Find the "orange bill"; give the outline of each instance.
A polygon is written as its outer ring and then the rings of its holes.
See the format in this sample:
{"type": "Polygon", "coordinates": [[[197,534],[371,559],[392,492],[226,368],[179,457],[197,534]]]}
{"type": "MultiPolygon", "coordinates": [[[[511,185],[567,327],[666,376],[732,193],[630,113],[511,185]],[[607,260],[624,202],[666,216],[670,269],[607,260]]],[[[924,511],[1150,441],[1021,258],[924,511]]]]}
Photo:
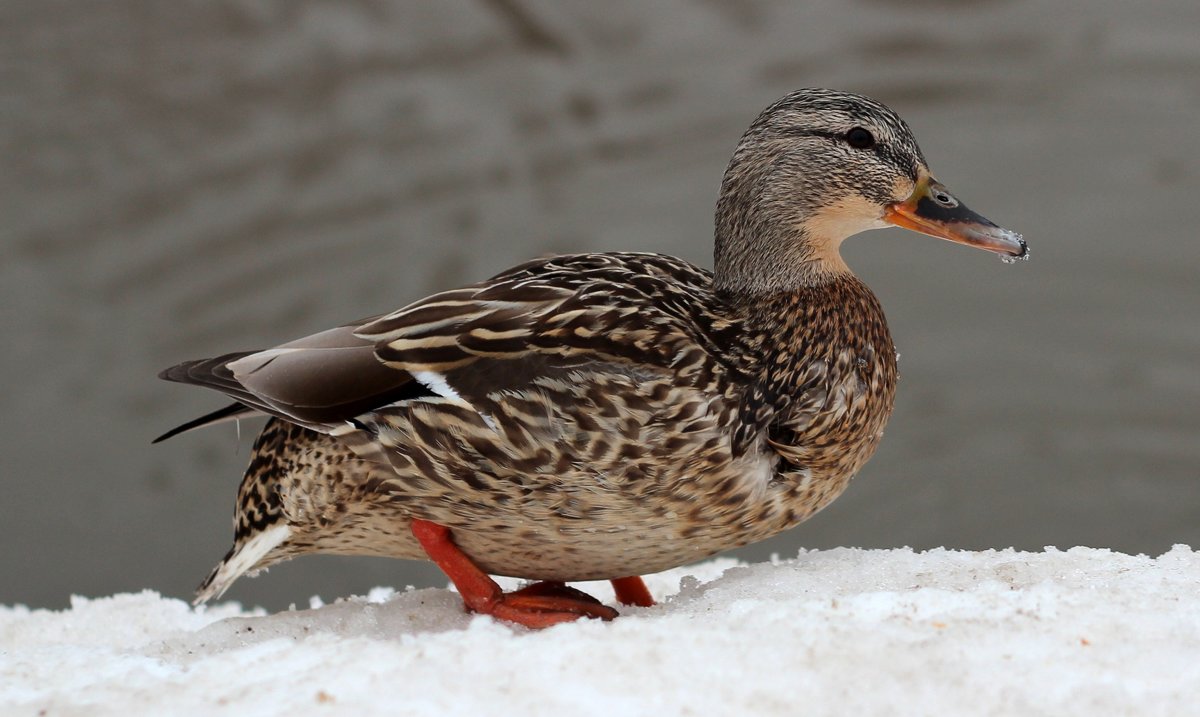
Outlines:
{"type": "Polygon", "coordinates": [[[938,182],[930,177],[920,181],[908,199],[889,205],[884,211],[884,220],[894,225],[932,236],[980,248],[999,254],[1006,260],[1027,259],[1030,251],[1021,235],[1000,227],[963,205],[938,182]]]}

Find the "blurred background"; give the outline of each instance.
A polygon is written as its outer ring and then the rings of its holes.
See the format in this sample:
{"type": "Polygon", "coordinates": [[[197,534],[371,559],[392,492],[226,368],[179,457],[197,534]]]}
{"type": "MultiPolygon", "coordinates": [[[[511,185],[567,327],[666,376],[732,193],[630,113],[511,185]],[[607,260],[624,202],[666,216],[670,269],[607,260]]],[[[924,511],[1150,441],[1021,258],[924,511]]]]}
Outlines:
{"type": "MultiPolygon", "coordinates": [[[[6,0],[0,7],[0,301],[4,387],[0,395],[0,602],[62,607],[73,593],[94,596],[146,588],[185,598],[229,547],[235,494],[257,424],[224,425],[150,446],[157,433],[224,403],[217,394],[157,381],[155,373],[179,360],[268,346],[480,278],[536,254],[584,250],[654,250],[711,266],[712,212],[721,175],[737,137],[762,108],[794,87],[825,86],[862,92],[890,104],[910,122],[936,174],[974,209],[1029,238],[1033,261],[1008,267],[989,254],[891,229],[847,241],[846,259],[881,297],[902,355],[899,400],[883,446],[841,499],[803,527],[740,554],[750,559],[828,546],[993,548],[1083,545],[1157,554],[1180,542],[1200,546],[1200,253],[1193,212],[1200,190],[1200,5],[1191,0],[1157,2],[997,0],[957,1],[615,0],[494,0],[390,1],[210,0],[183,2],[6,0]]],[[[276,609],[318,593],[327,600],[381,586],[446,584],[428,564],[310,556],[237,584],[228,597],[276,609]]]]}

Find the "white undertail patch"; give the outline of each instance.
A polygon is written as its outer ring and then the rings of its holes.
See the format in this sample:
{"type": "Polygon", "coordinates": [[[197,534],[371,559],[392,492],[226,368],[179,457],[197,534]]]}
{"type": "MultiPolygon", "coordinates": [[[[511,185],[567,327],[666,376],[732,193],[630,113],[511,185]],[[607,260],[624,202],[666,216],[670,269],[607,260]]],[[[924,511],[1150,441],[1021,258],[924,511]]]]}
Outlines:
{"type": "Polygon", "coordinates": [[[197,605],[219,597],[241,576],[251,569],[272,550],[287,540],[291,532],[290,527],[284,524],[276,524],[256,535],[241,545],[234,554],[220,564],[202,589],[197,594],[193,602],[197,605]]]}

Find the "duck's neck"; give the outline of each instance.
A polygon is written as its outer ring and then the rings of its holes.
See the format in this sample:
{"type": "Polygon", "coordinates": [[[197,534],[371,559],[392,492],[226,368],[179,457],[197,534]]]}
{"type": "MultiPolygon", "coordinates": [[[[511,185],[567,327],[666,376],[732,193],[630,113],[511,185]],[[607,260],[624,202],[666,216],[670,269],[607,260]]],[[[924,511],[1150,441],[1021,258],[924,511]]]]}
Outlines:
{"type": "Polygon", "coordinates": [[[824,286],[854,276],[837,249],[840,243],[822,239],[815,239],[802,226],[765,228],[757,232],[752,240],[741,238],[730,239],[717,235],[714,268],[714,285],[720,293],[743,295],[767,295],[799,292],[807,289],[824,286]]]}
{"type": "Polygon", "coordinates": [[[715,223],[714,285],[718,292],[741,295],[758,295],[788,293],[829,284],[852,274],[840,255],[841,240],[847,235],[842,228],[822,219],[836,214],[829,212],[827,207],[810,206],[793,195],[789,196],[777,190],[780,184],[760,182],[756,174],[739,172],[735,162],[726,174],[717,206],[715,223]]]}

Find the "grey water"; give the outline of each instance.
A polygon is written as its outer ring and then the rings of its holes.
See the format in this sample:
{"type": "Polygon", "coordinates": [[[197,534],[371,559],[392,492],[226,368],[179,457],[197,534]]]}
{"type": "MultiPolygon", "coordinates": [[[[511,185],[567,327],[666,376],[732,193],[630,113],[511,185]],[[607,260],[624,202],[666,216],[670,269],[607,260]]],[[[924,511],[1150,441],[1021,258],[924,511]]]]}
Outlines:
{"type": "MultiPolygon", "coordinates": [[[[62,607],[69,597],[149,588],[184,598],[228,548],[233,500],[255,426],[222,426],[149,446],[162,430],[222,404],[219,396],[156,381],[155,372],[179,360],[271,345],[486,276],[535,254],[587,250],[661,250],[710,266],[713,203],[730,149],[759,109],[797,86],[826,86],[863,92],[894,106],[911,124],[937,176],[974,210],[1027,238],[1035,258],[1006,267],[987,254],[893,229],[848,240],[846,259],[880,296],[903,358],[897,408],[880,450],[842,498],[803,527],[739,554],[749,559],[833,546],[988,549],[1084,545],[1156,554],[1176,543],[1200,544],[1200,248],[1192,214],[1200,189],[1200,6],[1194,2],[951,0],[569,2],[510,0],[160,3],[130,0],[85,4],[8,0],[0,8],[0,364],[4,381],[0,399],[0,602],[62,607]]],[[[363,592],[375,585],[444,584],[431,566],[397,561],[320,557],[300,559],[235,586],[228,597],[272,608],[363,592]]]]}

